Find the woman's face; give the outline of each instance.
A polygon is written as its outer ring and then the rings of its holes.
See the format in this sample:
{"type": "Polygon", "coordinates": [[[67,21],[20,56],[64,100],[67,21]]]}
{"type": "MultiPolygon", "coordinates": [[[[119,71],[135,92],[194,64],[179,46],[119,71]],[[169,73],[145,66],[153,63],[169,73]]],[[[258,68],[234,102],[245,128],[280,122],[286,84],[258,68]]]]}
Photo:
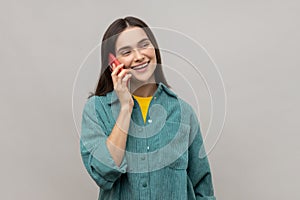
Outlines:
{"type": "Polygon", "coordinates": [[[131,81],[133,82],[135,81],[145,83],[155,83],[154,73],[156,66],[157,61],[156,60],[156,56],[154,47],[143,29],[139,27],[127,27],[124,31],[120,33],[116,41],[115,49],[116,51],[116,56],[119,61],[124,64],[125,68],[132,68],[131,72],[132,76],[131,81]]]}

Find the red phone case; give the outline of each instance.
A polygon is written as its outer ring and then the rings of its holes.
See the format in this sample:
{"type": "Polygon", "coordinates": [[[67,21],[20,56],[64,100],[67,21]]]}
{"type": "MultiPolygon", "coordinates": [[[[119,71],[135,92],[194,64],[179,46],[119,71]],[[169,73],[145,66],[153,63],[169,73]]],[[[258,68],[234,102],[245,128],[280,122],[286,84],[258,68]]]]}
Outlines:
{"type": "MultiPolygon", "coordinates": [[[[112,53],[109,53],[109,64],[111,73],[113,71],[113,67],[112,64],[115,64],[115,67],[121,64],[117,59],[112,53]]],[[[120,68],[117,74],[118,74],[123,70],[123,66],[122,68],[120,68]]],[[[128,87],[128,82],[127,80],[126,86],[128,87]]]]}
{"type": "MultiPolygon", "coordinates": [[[[109,63],[111,73],[113,70],[113,65],[111,64],[115,64],[115,68],[116,67],[121,64],[117,59],[112,53],[109,53],[109,63]]],[[[117,74],[121,72],[123,68],[124,67],[120,68],[120,69],[117,74]]]]}

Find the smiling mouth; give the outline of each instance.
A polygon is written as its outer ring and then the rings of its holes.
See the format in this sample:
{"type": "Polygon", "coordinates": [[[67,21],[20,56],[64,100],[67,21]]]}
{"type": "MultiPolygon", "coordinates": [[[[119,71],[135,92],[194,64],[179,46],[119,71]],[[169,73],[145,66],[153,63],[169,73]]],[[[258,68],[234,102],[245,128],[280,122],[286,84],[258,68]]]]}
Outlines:
{"type": "Polygon", "coordinates": [[[141,65],[131,67],[131,69],[135,70],[139,70],[144,68],[147,67],[150,62],[150,61],[147,62],[141,65]]]}

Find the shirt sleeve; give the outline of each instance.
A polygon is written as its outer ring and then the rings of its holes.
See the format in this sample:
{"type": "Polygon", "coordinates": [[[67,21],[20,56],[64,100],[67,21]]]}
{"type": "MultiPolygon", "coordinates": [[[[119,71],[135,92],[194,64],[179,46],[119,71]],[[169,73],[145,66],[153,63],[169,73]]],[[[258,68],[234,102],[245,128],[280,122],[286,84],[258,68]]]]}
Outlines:
{"type": "Polygon", "coordinates": [[[99,97],[93,96],[86,103],[83,110],[82,119],[81,129],[80,146],[81,155],[84,165],[87,170],[89,174],[99,187],[105,190],[111,189],[115,181],[120,177],[122,173],[126,173],[127,162],[125,156],[120,166],[116,165],[106,145],[106,143],[108,132],[105,128],[104,118],[105,118],[103,107],[101,102],[102,101],[95,99],[99,97]],[[96,113],[100,113],[99,115],[96,113]]]}
{"type": "Polygon", "coordinates": [[[194,111],[192,110],[191,122],[190,145],[188,150],[189,152],[189,160],[188,164],[187,173],[192,183],[194,189],[195,195],[197,200],[215,200],[214,192],[211,173],[209,163],[207,156],[204,157],[199,155],[200,149],[204,148],[201,133],[199,122],[197,117],[194,111]]]}

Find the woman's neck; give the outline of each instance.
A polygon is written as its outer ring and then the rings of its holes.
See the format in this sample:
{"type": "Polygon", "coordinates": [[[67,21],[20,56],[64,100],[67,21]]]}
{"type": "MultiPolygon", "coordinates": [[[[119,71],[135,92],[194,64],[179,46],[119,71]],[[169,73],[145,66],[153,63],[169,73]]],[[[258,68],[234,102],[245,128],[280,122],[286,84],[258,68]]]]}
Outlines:
{"type": "Polygon", "coordinates": [[[153,95],[155,92],[157,88],[158,87],[156,83],[150,83],[143,85],[134,90],[133,95],[143,97],[148,97],[153,96],[153,95]]]}

